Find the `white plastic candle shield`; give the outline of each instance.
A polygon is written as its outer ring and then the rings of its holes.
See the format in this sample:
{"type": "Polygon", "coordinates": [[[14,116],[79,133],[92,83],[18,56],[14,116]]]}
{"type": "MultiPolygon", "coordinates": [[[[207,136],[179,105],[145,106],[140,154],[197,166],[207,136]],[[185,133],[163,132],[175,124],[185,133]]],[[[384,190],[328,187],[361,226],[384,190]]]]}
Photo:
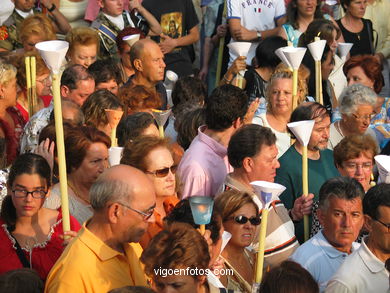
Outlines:
{"type": "Polygon", "coordinates": [[[154,118],[159,126],[161,126],[165,125],[166,122],[170,115],[172,110],[171,109],[165,110],[161,110],[153,109],[152,112],[154,118]]]}
{"type": "Polygon", "coordinates": [[[279,200],[278,196],[287,188],[282,185],[275,183],[264,181],[254,181],[250,183],[253,188],[264,206],[265,205],[266,209],[270,203],[274,200],[279,200]]]}
{"type": "Polygon", "coordinates": [[[315,41],[309,44],[308,43],[308,48],[315,61],[320,61],[322,57],[324,49],[326,44],[326,40],[317,40],[319,41],[315,41]]]}
{"type": "Polygon", "coordinates": [[[189,198],[189,201],[191,209],[195,224],[200,225],[206,225],[210,223],[211,217],[212,214],[214,201],[211,197],[201,196],[193,196],[189,198]]]}
{"type": "Polygon", "coordinates": [[[55,41],[50,41],[40,42],[35,45],[36,48],[39,52],[45,62],[47,66],[54,74],[58,74],[62,65],[69,47],[69,42],[64,41],[53,40],[55,41]]]}
{"type": "Polygon", "coordinates": [[[288,47],[282,47],[278,49],[275,52],[275,53],[281,60],[286,66],[292,69],[292,65],[290,64],[288,60],[284,54],[283,49],[288,47]]]}
{"type": "Polygon", "coordinates": [[[347,55],[351,49],[353,45],[353,43],[338,43],[338,50],[340,58],[344,61],[345,61],[347,55]]]}
{"type": "Polygon", "coordinates": [[[300,47],[296,48],[288,46],[288,47],[281,48],[284,55],[293,69],[296,70],[298,70],[304,56],[307,49],[306,48],[302,48],[300,47]]]}
{"type": "Polygon", "coordinates": [[[294,122],[286,124],[288,127],[293,133],[300,143],[301,145],[306,146],[307,146],[314,126],[315,120],[305,120],[303,121],[294,122]]]}
{"type": "Polygon", "coordinates": [[[228,243],[232,236],[232,234],[226,231],[224,231],[222,235],[222,239],[221,252],[222,252],[228,243]]]}
{"type": "MultiPolygon", "coordinates": [[[[234,42],[227,45],[230,51],[231,49],[233,53],[238,56],[247,56],[249,51],[252,44],[251,42],[234,42]]],[[[245,70],[241,70],[240,73],[241,76],[244,76],[245,70]]]]}
{"type": "Polygon", "coordinates": [[[172,90],[175,84],[178,79],[178,75],[174,72],[170,70],[167,70],[165,74],[164,87],[165,85],[166,89],[172,90]]]}
{"type": "Polygon", "coordinates": [[[390,156],[384,155],[378,155],[374,157],[375,160],[378,168],[380,180],[381,183],[390,183],[390,156]]]}
{"type": "Polygon", "coordinates": [[[123,147],[112,147],[108,149],[109,155],[108,160],[111,167],[116,165],[120,164],[120,159],[121,161],[123,151],[123,147]]]}
{"type": "Polygon", "coordinates": [[[140,34],[133,34],[135,35],[131,35],[123,37],[122,40],[125,41],[131,48],[140,38],[140,34]]]}

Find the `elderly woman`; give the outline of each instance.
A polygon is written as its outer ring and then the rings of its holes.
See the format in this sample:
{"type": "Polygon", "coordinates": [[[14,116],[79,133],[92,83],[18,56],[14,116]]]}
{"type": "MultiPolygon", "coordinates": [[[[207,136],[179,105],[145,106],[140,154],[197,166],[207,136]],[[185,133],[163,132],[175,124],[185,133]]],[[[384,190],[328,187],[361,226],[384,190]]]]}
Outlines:
{"type": "Polygon", "coordinates": [[[140,242],[144,249],[148,244],[151,238],[161,230],[163,225],[162,221],[171,208],[179,201],[176,196],[176,181],[175,174],[177,167],[174,162],[172,155],[170,146],[167,139],[162,139],[158,137],[148,136],[141,136],[131,142],[128,142],[125,146],[121,160],[121,164],[129,165],[139,169],[145,173],[154,184],[156,195],[156,207],[154,211],[155,223],[150,225],[147,231],[140,242]]]}
{"type": "MultiPolygon", "coordinates": [[[[111,144],[110,138],[104,133],[91,126],[74,127],[66,131],[65,136],[66,163],[68,178],[69,212],[76,218],[80,224],[83,224],[86,220],[92,216],[92,208],[89,199],[89,189],[99,176],[108,167],[108,149],[111,144]]],[[[59,184],[55,184],[53,188],[50,198],[46,201],[45,206],[52,209],[58,209],[61,204],[61,197],[59,184]]]]}
{"type": "Polygon", "coordinates": [[[346,88],[341,97],[339,103],[339,108],[342,119],[331,124],[329,141],[328,146],[329,149],[333,149],[344,137],[354,134],[369,134],[376,140],[375,132],[369,128],[370,122],[374,112],[374,108],[377,102],[377,94],[369,88],[360,84],[355,84],[346,88]]]}
{"type": "Polygon", "coordinates": [[[6,144],[7,165],[11,164],[16,157],[18,152],[19,144],[18,140],[15,133],[15,124],[13,119],[10,114],[6,111],[7,108],[15,106],[16,104],[17,89],[16,70],[13,66],[8,64],[4,64],[0,62],[0,138],[5,138],[6,144]]]}
{"type": "Polygon", "coordinates": [[[382,66],[375,56],[368,55],[358,55],[350,58],[345,64],[343,69],[348,81],[348,85],[350,85],[358,83],[366,86],[374,90],[377,95],[377,102],[374,108],[374,115],[372,118],[370,127],[374,129],[379,139],[380,146],[382,147],[386,144],[387,140],[390,136],[390,129],[389,125],[390,121],[390,98],[379,97],[379,95],[384,85],[384,79],[382,73],[382,66]]]}
{"type": "Polygon", "coordinates": [[[99,52],[100,41],[98,33],[94,29],[86,27],[77,27],[70,30],[66,36],[65,40],[69,43],[69,49],[66,56],[69,64],[79,64],[87,68],[93,63],[97,60],[97,56],[99,52]]]}
{"type": "MultiPolygon", "coordinates": [[[[41,279],[45,280],[50,270],[63,251],[64,247],[62,224],[62,215],[61,210],[52,210],[44,208],[43,204],[50,194],[51,180],[51,170],[46,160],[41,156],[29,153],[30,154],[24,154],[17,158],[11,168],[7,184],[8,190],[8,194],[5,198],[2,204],[0,218],[0,274],[4,273],[11,270],[25,267],[35,269],[38,273],[41,279]]],[[[71,215],[70,219],[71,229],[77,232],[81,227],[71,215]]],[[[76,232],[65,232],[66,235],[75,236],[76,232]]]]}
{"type": "Polygon", "coordinates": [[[81,109],[85,117],[85,123],[95,127],[109,136],[111,133],[111,128],[108,122],[106,114],[105,109],[118,110],[123,110],[123,106],[120,102],[117,97],[108,90],[103,89],[97,91],[90,95],[84,103],[81,109]]]}
{"type": "Polygon", "coordinates": [[[371,177],[374,165],[374,158],[377,154],[377,145],[374,139],[368,135],[352,135],[343,138],[336,146],[333,153],[334,158],[334,162],[341,175],[354,178],[361,183],[366,193],[370,187],[371,177]]]}
{"type": "Polygon", "coordinates": [[[206,280],[206,272],[208,268],[210,259],[207,243],[200,233],[187,224],[181,223],[176,223],[171,225],[162,231],[153,238],[150,244],[142,253],[141,260],[145,265],[145,273],[152,279],[153,283],[152,287],[158,292],[196,293],[220,292],[215,288],[211,289],[206,280]],[[167,275],[167,271],[183,269],[183,273],[179,275],[173,274],[167,275]],[[185,273],[186,270],[193,273],[185,273]]]}
{"type": "Polygon", "coordinates": [[[245,248],[251,244],[254,239],[256,227],[260,224],[260,220],[258,207],[253,200],[251,196],[247,193],[234,190],[229,190],[219,195],[216,199],[215,204],[215,208],[221,213],[223,225],[225,230],[233,235],[222,253],[226,267],[233,270],[234,274],[221,279],[226,288],[236,290],[240,292],[250,293],[253,281],[253,277],[255,268],[255,255],[245,248]]]}

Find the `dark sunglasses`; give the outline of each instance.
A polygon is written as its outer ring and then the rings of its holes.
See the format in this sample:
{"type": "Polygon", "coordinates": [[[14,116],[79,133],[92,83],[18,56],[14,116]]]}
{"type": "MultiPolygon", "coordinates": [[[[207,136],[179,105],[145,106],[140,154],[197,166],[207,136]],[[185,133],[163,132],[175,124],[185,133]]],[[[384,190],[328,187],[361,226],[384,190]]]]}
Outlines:
{"type": "Polygon", "coordinates": [[[151,172],[153,171],[147,171],[144,173],[151,174],[152,174],[159,178],[161,178],[166,177],[169,173],[170,170],[173,173],[171,174],[175,174],[177,169],[177,165],[173,165],[173,166],[166,168],[161,169],[151,172]]]}
{"type": "Polygon", "coordinates": [[[256,226],[260,224],[261,220],[260,217],[253,217],[249,218],[245,216],[239,215],[241,216],[238,216],[230,218],[231,219],[233,219],[236,223],[241,224],[245,224],[249,221],[252,225],[256,226]]]}

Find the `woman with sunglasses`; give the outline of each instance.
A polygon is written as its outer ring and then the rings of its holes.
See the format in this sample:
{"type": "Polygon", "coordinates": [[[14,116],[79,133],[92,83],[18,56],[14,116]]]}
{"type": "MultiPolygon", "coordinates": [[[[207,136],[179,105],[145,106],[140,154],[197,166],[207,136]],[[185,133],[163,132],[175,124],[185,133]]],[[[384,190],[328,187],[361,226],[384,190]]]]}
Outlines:
{"type": "Polygon", "coordinates": [[[234,273],[232,276],[221,277],[221,281],[225,285],[226,289],[232,289],[241,292],[250,293],[253,281],[255,266],[255,254],[246,249],[253,241],[255,234],[256,228],[260,223],[259,211],[257,206],[250,195],[245,192],[240,192],[236,190],[230,190],[218,195],[215,201],[215,208],[221,213],[224,229],[233,235],[221,254],[224,259],[226,268],[232,269],[234,273]]]}
{"type": "Polygon", "coordinates": [[[329,149],[333,149],[344,137],[355,134],[370,134],[376,142],[376,134],[369,126],[374,112],[374,108],[377,102],[377,95],[373,90],[360,84],[353,84],[346,88],[340,98],[339,103],[339,109],[342,119],[338,120],[331,124],[328,146],[329,149]]]}
{"type": "Polygon", "coordinates": [[[141,136],[127,143],[124,148],[121,163],[132,166],[139,169],[144,172],[153,183],[155,188],[156,195],[155,222],[150,224],[147,231],[144,235],[140,242],[143,248],[146,248],[151,238],[163,229],[163,219],[173,208],[179,201],[176,195],[176,181],[175,174],[177,167],[174,162],[172,155],[171,148],[167,139],[162,139],[158,137],[150,136],[141,136]]]}
{"type": "Polygon", "coordinates": [[[0,274],[8,271],[25,267],[33,269],[37,271],[41,279],[45,280],[50,270],[63,251],[64,245],[68,243],[70,239],[64,240],[63,235],[67,235],[73,238],[81,227],[78,223],[71,215],[70,222],[72,231],[64,233],[62,227],[62,215],[61,210],[52,210],[43,208],[43,204],[50,193],[51,181],[51,170],[46,160],[42,157],[35,154],[29,153],[22,155],[16,159],[11,167],[7,184],[8,194],[2,203],[0,219],[0,274]]]}

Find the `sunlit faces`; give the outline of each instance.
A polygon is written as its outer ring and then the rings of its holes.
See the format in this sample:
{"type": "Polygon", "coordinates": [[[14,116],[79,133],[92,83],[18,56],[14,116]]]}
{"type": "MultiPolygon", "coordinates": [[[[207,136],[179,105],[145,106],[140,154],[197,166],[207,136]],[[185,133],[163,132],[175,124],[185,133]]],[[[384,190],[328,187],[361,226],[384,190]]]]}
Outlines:
{"type": "Polygon", "coordinates": [[[346,128],[352,130],[350,131],[355,131],[356,134],[364,134],[369,126],[374,111],[373,106],[365,104],[364,105],[360,105],[358,106],[356,111],[350,115],[341,115],[343,116],[344,124],[346,128]]]}
{"type": "Polygon", "coordinates": [[[46,196],[42,198],[34,198],[31,193],[23,198],[17,198],[12,191],[18,190],[29,191],[29,192],[38,190],[46,192],[48,191],[48,187],[45,179],[41,178],[38,174],[22,174],[16,177],[11,187],[12,201],[15,207],[17,216],[20,217],[30,217],[35,215],[43,205],[45,200],[46,196]]]}
{"type": "Polygon", "coordinates": [[[329,140],[330,128],[330,116],[326,115],[315,119],[315,123],[310,138],[308,145],[308,149],[314,151],[322,150],[327,148],[328,140],[329,140]]]}
{"type": "Polygon", "coordinates": [[[302,15],[303,16],[313,16],[315,12],[316,8],[317,2],[316,0],[297,0],[296,4],[297,6],[298,14],[302,15]]]}
{"type": "Polygon", "coordinates": [[[37,96],[47,96],[51,94],[51,86],[52,84],[51,79],[49,73],[48,73],[36,77],[36,90],[37,96]]]}
{"type": "Polygon", "coordinates": [[[277,158],[278,152],[276,145],[269,146],[265,145],[262,145],[261,150],[257,155],[249,159],[253,161],[251,165],[251,169],[247,170],[250,180],[253,181],[260,180],[270,182],[274,182],[274,178],[276,175],[276,169],[280,167],[280,164],[277,158]]]}
{"type": "Polygon", "coordinates": [[[363,18],[366,10],[367,5],[367,1],[365,0],[352,0],[348,6],[345,5],[346,11],[348,13],[353,17],[358,18],[363,18]]]}
{"type": "Polygon", "coordinates": [[[34,51],[35,49],[35,45],[40,42],[45,41],[45,40],[42,36],[35,34],[31,34],[27,39],[22,42],[23,47],[26,52],[29,51],[34,51]]]}
{"type": "MultiPolygon", "coordinates": [[[[162,147],[158,147],[150,152],[145,158],[145,164],[148,172],[155,172],[155,171],[171,167],[174,165],[174,161],[170,152],[167,148],[162,147]]],[[[148,178],[152,181],[155,188],[156,196],[171,196],[175,194],[176,183],[175,176],[170,170],[166,177],[158,177],[153,174],[147,174],[148,178]]]]}
{"type": "Polygon", "coordinates": [[[373,166],[373,154],[369,153],[361,153],[359,157],[352,159],[343,162],[341,166],[337,166],[340,175],[349,177],[354,178],[361,184],[366,192],[370,187],[370,183],[373,166]]]}
{"type": "Polygon", "coordinates": [[[91,64],[95,62],[97,58],[97,45],[95,44],[85,45],[77,44],[73,46],[73,50],[71,51],[69,56],[69,60],[71,64],[78,64],[83,66],[87,69],[91,64]]]}
{"type": "Polygon", "coordinates": [[[317,211],[320,222],[323,228],[323,233],[325,237],[331,245],[340,251],[350,253],[352,242],[355,241],[363,225],[363,217],[362,200],[359,198],[355,198],[351,200],[340,199],[335,197],[329,197],[329,207],[324,211],[320,209],[317,211]]]}
{"type": "Polygon", "coordinates": [[[102,82],[96,85],[96,89],[95,90],[105,89],[109,91],[115,95],[119,94],[118,93],[119,87],[116,81],[117,80],[112,79],[106,82],[102,82]]]}
{"type": "Polygon", "coordinates": [[[390,234],[388,228],[383,224],[390,224],[390,207],[386,206],[379,206],[377,210],[378,210],[378,215],[376,219],[373,219],[367,215],[365,215],[366,221],[370,225],[366,225],[369,231],[370,237],[370,241],[374,242],[376,248],[383,253],[390,254],[390,234]]]}
{"type": "Polygon", "coordinates": [[[142,71],[142,75],[151,83],[156,83],[164,79],[164,72],[166,66],[164,60],[164,55],[157,44],[150,42],[148,45],[148,50],[145,50],[144,54],[141,59],[141,65],[139,68],[135,68],[139,71],[142,71]]]}
{"type": "Polygon", "coordinates": [[[368,87],[372,89],[374,88],[374,81],[367,77],[367,76],[362,68],[363,67],[357,66],[352,68],[347,72],[347,78],[348,86],[352,85],[353,84],[361,84],[368,87]]]}
{"type": "Polygon", "coordinates": [[[253,204],[246,204],[230,216],[228,220],[224,221],[224,226],[225,230],[232,234],[232,238],[230,240],[228,245],[232,245],[243,248],[249,246],[252,242],[254,237],[256,226],[251,224],[249,220],[244,224],[240,224],[235,222],[234,218],[238,216],[243,216],[248,218],[252,218],[257,217],[255,205],[253,204]]]}
{"type": "Polygon", "coordinates": [[[69,89],[68,87],[64,86],[61,87],[61,93],[62,97],[67,98],[71,100],[81,107],[85,101],[95,90],[95,82],[92,78],[90,79],[76,81],[76,89],[69,89]]]}
{"type": "Polygon", "coordinates": [[[202,282],[197,278],[193,276],[184,274],[182,275],[169,275],[166,277],[154,277],[154,288],[156,292],[165,293],[199,293],[202,286],[202,282]]]}
{"type": "Polygon", "coordinates": [[[118,16],[122,14],[123,10],[123,0],[98,0],[98,3],[101,8],[102,8],[103,12],[111,16],[118,16]]]}
{"type": "Polygon", "coordinates": [[[78,179],[79,182],[84,183],[88,186],[92,185],[96,180],[101,173],[108,167],[108,150],[106,145],[100,142],[92,143],[87,150],[86,155],[79,168],[70,172],[74,175],[73,177],[78,179]]]}
{"type": "Polygon", "coordinates": [[[292,79],[288,79],[280,78],[282,79],[277,79],[272,82],[271,88],[269,92],[270,96],[269,99],[273,113],[274,112],[280,113],[285,112],[290,112],[292,108],[292,92],[293,84],[292,79]]]}
{"type": "Polygon", "coordinates": [[[16,78],[13,78],[4,85],[0,84],[0,97],[2,97],[2,103],[7,107],[5,108],[11,107],[16,105],[17,89],[17,83],[16,78]]]}
{"type": "Polygon", "coordinates": [[[13,0],[14,4],[15,4],[15,8],[16,8],[24,12],[28,12],[33,8],[35,4],[35,0],[13,0]]]}

